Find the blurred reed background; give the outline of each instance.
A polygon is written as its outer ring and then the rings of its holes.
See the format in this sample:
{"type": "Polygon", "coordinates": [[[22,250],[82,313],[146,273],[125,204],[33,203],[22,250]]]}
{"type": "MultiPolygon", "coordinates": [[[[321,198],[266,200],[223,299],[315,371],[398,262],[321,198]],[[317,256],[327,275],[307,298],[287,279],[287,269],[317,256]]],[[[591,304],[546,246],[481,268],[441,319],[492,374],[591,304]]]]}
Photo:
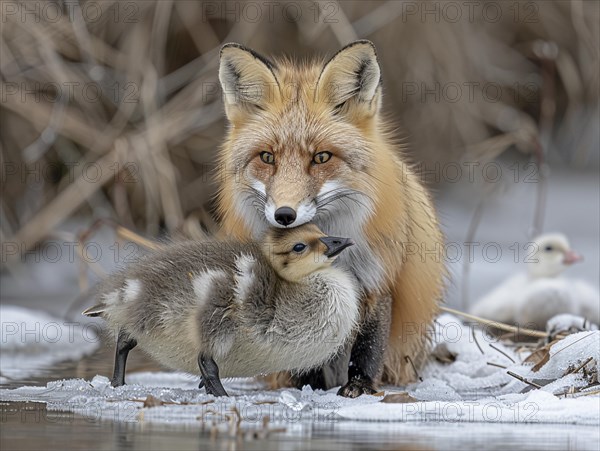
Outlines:
{"type": "Polygon", "coordinates": [[[148,237],[177,233],[193,236],[216,229],[211,202],[217,184],[210,175],[226,128],[217,74],[220,45],[235,40],[266,55],[286,54],[300,58],[326,57],[354,39],[365,38],[375,42],[383,70],[385,111],[396,124],[414,162],[490,161],[509,151],[530,155],[535,161],[580,168],[598,164],[599,1],[531,1],[419,2],[415,1],[225,2],[160,1],[2,2],[0,43],[2,87],[0,146],[2,170],[1,241],[18,243],[18,252],[3,256],[4,265],[52,234],[58,225],[73,217],[84,218],[89,226],[97,217],[109,218],[148,237]]]}

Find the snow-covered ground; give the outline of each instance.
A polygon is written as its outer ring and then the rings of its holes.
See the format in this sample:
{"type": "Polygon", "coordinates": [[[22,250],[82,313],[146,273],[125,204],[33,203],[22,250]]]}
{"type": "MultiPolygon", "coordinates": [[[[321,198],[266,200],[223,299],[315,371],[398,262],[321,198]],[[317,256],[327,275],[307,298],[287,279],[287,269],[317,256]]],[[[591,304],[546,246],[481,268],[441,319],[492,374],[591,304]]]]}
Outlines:
{"type": "Polygon", "coordinates": [[[340,398],[333,389],[326,392],[309,389],[268,391],[250,379],[225,380],[225,385],[232,397],[216,398],[197,388],[197,378],[180,373],[152,372],[128,374],[126,387],[112,388],[106,376],[96,376],[92,380],[74,379],[51,382],[44,387],[23,387],[11,390],[0,390],[0,401],[34,401],[47,403],[49,410],[72,411],[84,416],[127,422],[190,423],[220,421],[239,414],[242,425],[254,425],[267,415],[273,424],[288,423],[293,417],[297,421],[312,421],[316,418],[346,419],[358,421],[483,423],[553,423],[600,426],[600,398],[597,386],[569,394],[589,385],[600,360],[600,331],[586,331],[573,334],[555,344],[550,350],[548,361],[536,371],[532,370],[533,363],[524,364],[519,354],[481,331],[464,324],[456,317],[445,313],[437,319],[434,341],[438,358],[427,365],[421,375],[422,381],[403,388],[388,387],[378,396],[363,396],[357,399],[340,398]],[[538,389],[510,375],[508,371],[542,387],[538,389]],[[584,371],[568,371],[586,363],[584,371]],[[393,393],[401,393],[394,400],[393,393]]]}

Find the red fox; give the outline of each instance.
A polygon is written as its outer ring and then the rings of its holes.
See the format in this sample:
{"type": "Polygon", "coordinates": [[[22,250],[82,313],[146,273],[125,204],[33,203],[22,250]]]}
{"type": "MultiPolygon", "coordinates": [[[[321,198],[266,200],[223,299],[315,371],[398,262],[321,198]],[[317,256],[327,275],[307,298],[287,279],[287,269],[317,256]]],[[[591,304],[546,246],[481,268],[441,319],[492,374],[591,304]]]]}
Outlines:
{"type": "Polygon", "coordinates": [[[376,392],[378,383],[404,384],[413,380],[427,353],[427,333],[441,300],[445,271],[441,256],[442,237],[431,200],[412,169],[403,161],[388,124],[382,119],[380,112],[382,93],[380,69],[374,44],[362,39],[344,47],[328,61],[296,63],[288,59],[269,60],[238,44],[226,44],[221,51],[219,78],[223,89],[225,110],[230,126],[220,154],[218,207],[224,233],[242,240],[258,239],[268,227],[290,228],[312,221],[328,234],[351,237],[356,244],[336,261],[336,265],[349,269],[359,281],[362,291],[362,319],[353,346],[325,368],[298,377],[295,382],[325,389],[340,385],[339,394],[348,398],[376,392]]]}

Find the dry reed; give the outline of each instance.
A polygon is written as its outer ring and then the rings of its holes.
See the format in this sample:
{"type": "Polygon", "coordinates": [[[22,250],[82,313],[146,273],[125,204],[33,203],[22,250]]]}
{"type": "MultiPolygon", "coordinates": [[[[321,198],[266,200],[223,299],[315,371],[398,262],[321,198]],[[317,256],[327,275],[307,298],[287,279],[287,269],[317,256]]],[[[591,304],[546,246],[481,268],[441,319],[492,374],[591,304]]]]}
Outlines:
{"type": "Polygon", "coordinates": [[[22,253],[47,237],[56,227],[73,216],[95,217],[101,215],[150,237],[163,230],[197,236],[216,230],[212,200],[218,182],[211,178],[224,124],[217,74],[219,47],[225,42],[238,41],[265,54],[327,55],[353,39],[366,38],[375,41],[383,68],[386,111],[404,128],[414,161],[441,162],[464,159],[490,161],[509,149],[517,149],[543,163],[549,147],[568,149],[564,162],[584,167],[597,140],[597,121],[599,42],[598,2],[572,1],[558,2],[481,2],[475,11],[460,10],[461,18],[456,22],[444,2],[298,2],[282,1],[271,13],[263,9],[257,19],[243,2],[127,1],[84,2],[58,6],[58,16],[42,2],[16,2],[17,12],[4,6],[0,46],[3,101],[0,108],[2,181],[0,238],[18,243],[22,253]],[[450,89],[459,88],[462,93],[458,102],[451,98],[450,89]],[[92,17],[92,4],[100,5],[100,15],[92,17]],[[490,102],[490,86],[499,94],[490,102]]]}

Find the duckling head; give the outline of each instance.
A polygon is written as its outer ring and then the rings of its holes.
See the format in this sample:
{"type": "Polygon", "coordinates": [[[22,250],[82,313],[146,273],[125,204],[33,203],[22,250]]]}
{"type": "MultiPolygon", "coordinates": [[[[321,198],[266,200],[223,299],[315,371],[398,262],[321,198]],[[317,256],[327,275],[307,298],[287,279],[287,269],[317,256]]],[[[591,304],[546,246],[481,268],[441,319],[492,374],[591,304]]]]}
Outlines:
{"type": "Polygon", "coordinates": [[[279,276],[286,280],[297,283],[307,276],[330,267],[333,262],[342,251],[355,243],[351,239],[328,236],[321,231],[316,225],[308,223],[298,227],[290,229],[273,228],[269,230],[262,246],[263,252],[279,276]]]}
{"type": "Polygon", "coordinates": [[[528,266],[528,273],[533,278],[549,278],[558,276],[570,265],[582,260],[582,256],[572,250],[567,239],[563,234],[557,233],[540,235],[534,240],[535,248],[532,260],[528,266]]]}

